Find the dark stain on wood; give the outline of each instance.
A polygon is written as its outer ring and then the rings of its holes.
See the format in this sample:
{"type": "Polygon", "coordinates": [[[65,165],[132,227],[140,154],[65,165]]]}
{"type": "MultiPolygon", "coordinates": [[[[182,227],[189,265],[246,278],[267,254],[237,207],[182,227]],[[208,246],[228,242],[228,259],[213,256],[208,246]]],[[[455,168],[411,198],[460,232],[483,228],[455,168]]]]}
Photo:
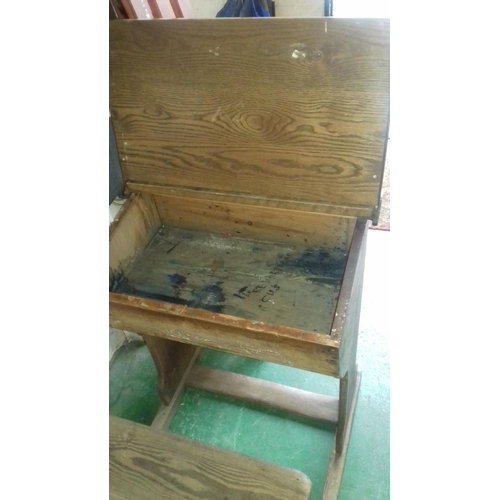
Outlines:
{"type": "Polygon", "coordinates": [[[204,286],[201,288],[191,292],[193,298],[190,302],[190,307],[200,308],[214,312],[222,313],[225,300],[225,297],[222,288],[219,286],[224,282],[218,282],[217,284],[213,285],[204,286]]]}
{"type": "Polygon", "coordinates": [[[162,226],[147,247],[135,260],[124,276],[114,276],[110,280],[110,291],[147,299],[151,299],[227,315],[295,327],[328,334],[345,264],[345,251],[336,247],[324,248],[294,244],[290,245],[238,237],[225,238],[224,235],[162,226]],[[307,314],[312,308],[317,312],[314,316],[307,314]]]}
{"type": "Polygon", "coordinates": [[[179,296],[182,286],[186,283],[186,278],[180,275],[176,274],[168,276],[168,280],[173,290],[173,294],[165,293],[159,293],[156,291],[148,290],[146,286],[137,286],[131,285],[127,277],[122,275],[118,278],[114,279],[112,285],[110,280],[110,291],[128,295],[173,303],[206,310],[213,312],[222,313],[225,299],[224,293],[220,286],[222,282],[211,285],[204,286],[198,289],[190,290],[191,299],[184,299],[179,296]]]}
{"type": "Polygon", "coordinates": [[[186,282],[186,278],[179,274],[175,273],[167,276],[167,280],[168,284],[172,286],[174,288],[178,288],[182,286],[186,282]]]}
{"type": "Polygon", "coordinates": [[[122,271],[110,270],[109,275],[109,291],[112,292],[118,292],[118,288],[124,277],[124,275],[122,271]]]}
{"type": "Polygon", "coordinates": [[[298,254],[290,254],[283,256],[278,256],[276,264],[278,269],[299,274],[306,275],[308,280],[315,283],[328,283],[333,279],[339,279],[342,277],[346,263],[347,255],[344,250],[337,248],[330,249],[320,248],[309,248],[298,254]]]}
{"type": "Polygon", "coordinates": [[[190,301],[180,298],[175,295],[164,294],[149,290],[145,287],[141,287],[132,285],[127,277],[122,275],[121,279],[115,281],[114,286],[110,291],[127,295],[155,300],[170,302],[172,303],[189,306],[190,305],[190,301]]]}
{"type": "Polygon", "coordinates": [[[180,241],[178,242],[169,249],[166,253],[168,254],[170,253],[179,245],[180,241]]]}

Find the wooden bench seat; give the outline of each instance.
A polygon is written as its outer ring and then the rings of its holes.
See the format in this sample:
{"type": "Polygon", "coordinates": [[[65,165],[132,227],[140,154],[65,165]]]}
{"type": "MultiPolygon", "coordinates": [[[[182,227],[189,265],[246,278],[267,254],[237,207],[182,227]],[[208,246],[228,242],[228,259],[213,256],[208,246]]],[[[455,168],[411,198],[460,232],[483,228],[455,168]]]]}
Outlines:
{"type": "Polygon", "coordinates": [[[110,416],[110,500],[247,500],[305,500],[309,497],[312,482],[301,472],[272,464],[147,427],[143,425],[110,416]]]}

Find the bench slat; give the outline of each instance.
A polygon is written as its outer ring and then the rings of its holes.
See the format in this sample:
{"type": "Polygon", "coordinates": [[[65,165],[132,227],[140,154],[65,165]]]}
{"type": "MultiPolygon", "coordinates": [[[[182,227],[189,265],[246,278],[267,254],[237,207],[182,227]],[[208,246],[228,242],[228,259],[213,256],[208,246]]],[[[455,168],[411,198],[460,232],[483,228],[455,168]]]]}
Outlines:
{"type": "Polygon", "coordinates": [[[115,500],[245,500],[305,500],[309,497],[312,482],[301,472],[272,464],[174,435],[152,429],[143,425],[110,416],[110,453],[109,457],[110,485],[110,499],[115,500]]]}

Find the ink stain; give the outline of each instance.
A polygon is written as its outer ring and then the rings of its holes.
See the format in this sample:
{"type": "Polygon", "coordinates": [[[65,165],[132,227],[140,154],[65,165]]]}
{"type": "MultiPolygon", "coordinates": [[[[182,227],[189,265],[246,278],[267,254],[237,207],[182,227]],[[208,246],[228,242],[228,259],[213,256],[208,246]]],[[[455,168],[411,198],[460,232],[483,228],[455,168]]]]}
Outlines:
{"type": "Polygon", "coordinates": [[[179,287],[183,285],[186,281],[185,277],[179,274],[175,273],[167,276],[167,283],[173,287],[179,287]]]}
{"type": "Polygon", "coordinates": [[[336,248],[331,249],[317,248],[309,248],[297,255],[291,254],[284,256],[279,256],[277,260],[277,267],[285,271],[313,276],[306,278],[310,281],[318,283],[331,283],[331,279],[339,279],[342,277],[346,261],[346,255],[343,250],[336,248]]]}
{"type": "MultiPolygon", "coordinates": [[[[178,298],[182,292],[183,286],[186,282],[186,278],[178,273],[167,275],[166,279],[168,287],[167,292],[172,292],[174,297],[178,298]]],[[[168,293],[169,297],[172,293],[168,293]]]]}
{"type": "Polygon", "coordinates": [[[214,285],[207,285],[191,292],[192,298],[189,302],[190,307],[199,308],[215,312],[222,312],[222,311],[225,300],[224,292],[219,285],[223,282],[219,282],[214,285]]]}
{"type": "Polygon", "coordinates": [[[127,277],[123,276],[119,284],[116,285],[112,291],[123,294],[137,297],[162,301],[183,305],[189,305],[189,301],[178,297],[160,293],[152,290],[145,287],[136,287],[130,284],[127,277]]]}
{"type": "Polygon", "coordinates": [[[178,242],[171,247],[166,253],[167,254],[171,253],[180,243],[180,241],[178,242]]]}
{"type": "Polygon", "coordinates": [[[122,271],[110,271],[109,278],[109,292],[112,292],[119,293],[119,288],[121,284],[124,279],[124,275],[122,271]]]}
{"type": "Polygon", "coordinates": [[[233,296],[237,297],[241,299],[245,299],[245,296],[240,295],[245,292],[248,288],[248,286],[244,286],[238,290],[238,293],[233,293],[233,296]]]}
{"type": "Polygon", "coordinates": [[[144,287],[137,287],[129,283],[129,280],[121,273],[110,274],[110,291],[136,297],[144,298],[188,306],[188,307],[204,309],[213,312],[222,312],[225,301],[224,293],[220,285],[224,282],[219,282],[213,285],[206,285],[194,290],[190,292],[191,296],[190,300],[178,297],[178,290],[186,281],[183,276],[176,274],[170,275],[167,277],[171,282],[174,294],[160,293],[158,291],[144,287]]]}

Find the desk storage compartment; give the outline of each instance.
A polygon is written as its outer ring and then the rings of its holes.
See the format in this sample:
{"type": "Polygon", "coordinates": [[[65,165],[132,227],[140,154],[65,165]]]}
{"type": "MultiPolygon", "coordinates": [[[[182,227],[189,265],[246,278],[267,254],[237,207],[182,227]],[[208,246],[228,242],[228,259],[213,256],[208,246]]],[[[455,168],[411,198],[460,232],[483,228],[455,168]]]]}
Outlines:
{"type": "MultiPolygon", "coordinates": [[[[199,338],[191,339],[175,328],[175,317],[195,323],[203,319],[216,331],[218,325],[233,325],[252,330],[259,329],[263,339],[271,343],[283,333],[297,340],[316,339],[331,340],[333,323],[357,218],[248,205],[226,201],[153,194],[137,193],[132,196],[111,228],[110,251],[110,289],[113,307],[112,312],[128,305],[145,312],[155,311],[163,316],[163,335],[170,339],[199,344],[199,338]]],[[[271,352],[267,343],[254,352],[246,348],[246,355],[291,365],[296,363],[278,348],[271,352]]],[[[114,327],[149,333],[148,327],[129,323],[117,314],[112,323],[114,327]]],[[[214,347],[241,354],[241,342],[231,347],[231,340],[218,337],[214,347]]],[[[316,368],[308,361],[307,368],[324,372],[320,362],[316,368]]]]}
{"type": "MultiPolygon", "coordinates": [[[[281,325],[329,335],[344,271],[355,219],[312,214],[302,214],[296,217],[270,210],[254,210],[212,201],[203,201],[205,224],[199,224],[199,217],[193,217],[187,228],[183,222],[186,213],[178,206],[160,200],[159,204],[165,211],[164,217],[157,213],[155,200],[152,196],[146,206],[153,213],[151,228],[133,251],[134,258],[125,265],[117,265],[110,284],[112,292],[195,308],[274,325],[281,325]],[[210,225],[209,216],[212,212],[216,220],[210,225]]],[[[130,233],[134,230],[132,221],[124,223],[130,233]]]]}
{"type": "Polygon", "coordinates": [[[110,229],[109,326],[142,334],[158,370],[158,388],[163,404],[151,426],[164,429],[187,385],[334,424],[335,438],[322,500],[337,498],[360,378],[356,356],[368,223],[377,221],[389,122],[389,21],[381,19],[272,19],[239,19],[116,21],[110,24],[110,111],[127,201],[110,229]],[[329,375],[339,379],[338,399],[195,364],[203,347],[329,375]]]}

